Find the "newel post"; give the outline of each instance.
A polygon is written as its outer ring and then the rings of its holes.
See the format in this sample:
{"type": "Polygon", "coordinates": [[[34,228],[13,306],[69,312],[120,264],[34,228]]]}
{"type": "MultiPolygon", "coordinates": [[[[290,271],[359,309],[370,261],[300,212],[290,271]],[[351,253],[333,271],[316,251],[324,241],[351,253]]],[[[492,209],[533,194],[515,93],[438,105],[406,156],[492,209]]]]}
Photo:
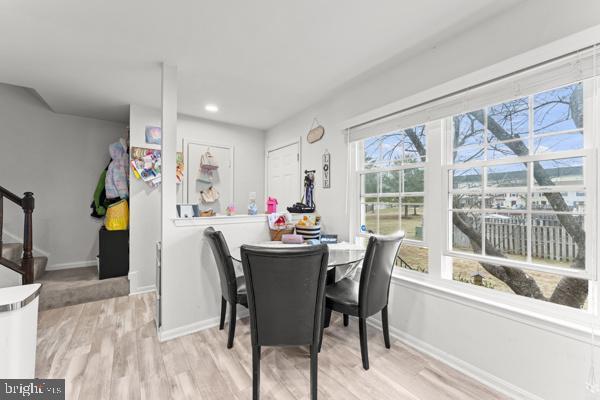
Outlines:
{"type": "Polygon", "coordinates": [[[32,237],[33,233],[32,228],[32,215],[35,203],[32,192],[25,192],[21,204],[24,214],[24,225],[22,267],[25,273],[23,276],[23,284],[31,284],[34,280],[34,267],[33,248],[32,237]]]}

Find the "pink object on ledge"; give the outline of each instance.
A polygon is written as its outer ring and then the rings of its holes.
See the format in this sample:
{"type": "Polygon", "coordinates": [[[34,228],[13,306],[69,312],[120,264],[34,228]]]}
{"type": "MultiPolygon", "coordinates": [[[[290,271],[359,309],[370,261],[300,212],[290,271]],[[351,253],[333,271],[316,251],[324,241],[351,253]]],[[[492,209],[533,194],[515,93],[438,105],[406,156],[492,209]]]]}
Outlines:
{"type": "Polygon", "coordinates": [[[282,243],[287,244],[302,244],[304,240],[302,236],[301,235],[291,234],[285,234],[283,235],[282,236],[282,243]]]}
{"type": "Polygon", "coordinates": [[[270,197],[269,197],[267,201],[267,214],[269,214],[277,212],[277,206],[278,202],[277,199],[270,197]]]}

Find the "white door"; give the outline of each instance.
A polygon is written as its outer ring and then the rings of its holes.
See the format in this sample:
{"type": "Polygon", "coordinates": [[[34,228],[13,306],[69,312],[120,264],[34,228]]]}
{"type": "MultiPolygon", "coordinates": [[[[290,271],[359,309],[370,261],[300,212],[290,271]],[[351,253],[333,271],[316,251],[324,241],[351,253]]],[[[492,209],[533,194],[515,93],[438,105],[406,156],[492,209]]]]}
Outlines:
{"type": "Polygon", "coordinates": [[[286,208],[301,200],[300,168],[299,153],[299,143],[295,143],[290,145],[269,151],[267,155],[267,196],[275,197],[278,201],[278,212],[286,211],[286,208]]]}

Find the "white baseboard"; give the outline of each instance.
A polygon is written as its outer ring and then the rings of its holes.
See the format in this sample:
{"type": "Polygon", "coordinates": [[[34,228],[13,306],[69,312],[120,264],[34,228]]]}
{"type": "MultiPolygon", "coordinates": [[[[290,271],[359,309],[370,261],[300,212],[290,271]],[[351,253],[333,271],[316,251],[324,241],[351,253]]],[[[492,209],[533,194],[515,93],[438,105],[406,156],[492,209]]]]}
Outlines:
{"type": "Polygon", "coordinates": [[[130,295],[133,294],[137,294],[139,289],[138,284],[137,275],[137,271],[129,271],[128,276],[129,283],[130,289],[130,295]]]}
{"type": "Polygon", "coordinates": [[[159,340],[162,342],[166,341],[207,329],[218,326],[220,320],[219,316],[215,318],[212,318],[176,328],[168,330],[159,330],[159,340]]]}
{"type": "Polygon", "coordinates": [[[150,285],[146,286],[138,287],[133,290],[131,288],[131,282],[130,284],[130,294],[128,295],[135,295],[147,293],[156,291],[156,286],[154,285],[150,285]]]}
{"type": "MultiPolygon", "coordinates": [[[[543,400],[542,398],[527,391],[479,368],[439,349],[415,337],[390,326],[390,336],[417,350],[434,358],[444,363],[466,375],[507,396],[514,399],[533,400],[543,400]]],[[[368,324],[380,330],[381,330],[381,321],[372,318],[367,320],[368,324]]]]}
{"type": "Polygon", "coordinates": [[[134,295],[156,291],[156,285],[154,284],[142,286],[139,286],[138,277],[138,271],[131,271],[128,273],[128,277],[130,289],[130,295],[134,295]]]}
{"type": "Polygon", "coordinates": [[[96,266],[98,261],[94,260],[88,260],[86,261],[77,261],[73,262],[56,264],[50,265],[46,267],[46,271],[53,271],[58,270],[78,268],[85,267],[96,266]]]}
{"type": "MultiPolygon", "coordinates": [[[[160,331],[158,335],[161,342],[167,341],[178,337],[183,336],[218,326],[220,322],[220,317],[215,317],[176,328],[168,330],[164,330],[160,331]]],[[[237,320],[239,320],[248,317],[248,312],[245,308],[244,310],[238,311],[237,320]]],[[[226,321],[230,320],[229,319],[229,312],[226,317],[226,321]]]]}

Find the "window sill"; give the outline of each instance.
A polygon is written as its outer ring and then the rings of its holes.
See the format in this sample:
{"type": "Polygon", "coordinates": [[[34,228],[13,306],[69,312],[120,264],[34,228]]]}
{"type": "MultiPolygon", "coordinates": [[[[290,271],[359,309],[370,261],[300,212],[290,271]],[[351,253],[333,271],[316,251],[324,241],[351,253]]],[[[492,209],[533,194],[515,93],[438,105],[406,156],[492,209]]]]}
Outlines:
{"type": "MultiPolygon", "coordinates": [[[[511,298],[517,295],[501,293],[483,293],[484,288],[470,288],[465,284],[449,281],[439,281],[419,272],[403,271],[398,271],[393,274],[392,283],[462,305],[473,308],[537,328],[548,331],[589,344],[591,340],[592,332],[591,328],[592,324],[597,325],[599,321],[590,313],[583,311],[563,309],[567,307],[550,304],[536,304],[532,306],[530,299],[511,298]]],[[[596,344],[600,346],[600,338],[596,338],[596,344]]]]}
{"type": "Polygon", "coordinates": [[[173,218],[172,220],[174,225],[178,227],[193,226],[204,226],[228,224],[255,223],[266,223],[267,221],[266,214],[248,215],[240,214],[231,216],[223,215],[218,215],[210,217],[179,218],[173,218]]]}

